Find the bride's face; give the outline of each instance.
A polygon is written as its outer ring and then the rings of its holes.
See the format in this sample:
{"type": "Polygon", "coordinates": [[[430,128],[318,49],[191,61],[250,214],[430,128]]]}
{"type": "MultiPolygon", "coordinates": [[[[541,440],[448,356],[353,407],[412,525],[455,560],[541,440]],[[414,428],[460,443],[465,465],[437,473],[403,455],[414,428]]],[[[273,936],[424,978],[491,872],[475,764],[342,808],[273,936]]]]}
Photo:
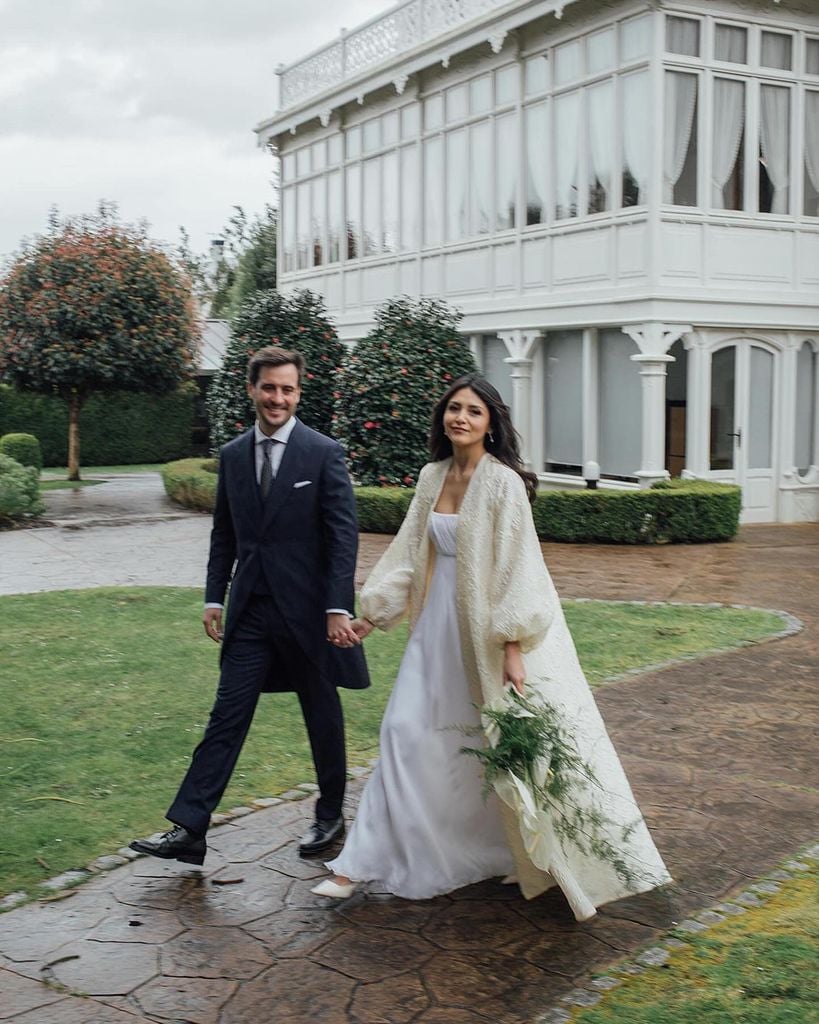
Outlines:
{"type": "Polygon", "coordinates": [[[490,414],[487,405],[471,388],[466,387],[459,390],[452,395],[444,411],[443,422],[444,431],[456,450],[463,450],[474,445],[483,446],[484,438],[490,429],[490,414]]]}

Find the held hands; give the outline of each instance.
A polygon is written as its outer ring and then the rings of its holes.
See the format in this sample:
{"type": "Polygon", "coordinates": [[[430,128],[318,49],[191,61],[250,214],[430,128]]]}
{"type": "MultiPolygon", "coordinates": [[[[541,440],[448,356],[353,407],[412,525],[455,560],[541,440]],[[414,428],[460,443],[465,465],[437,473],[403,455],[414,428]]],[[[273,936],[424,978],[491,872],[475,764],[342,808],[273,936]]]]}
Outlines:
{"type": "Polygon", "coordinates": [[[359,644],[361,640],[354,627],[355,623],[345,614],[339,613],[327,613],[327,640],[334,646],[341,648],[349,648],[359,644]]]}
{"type": "Polygon", "coordinates": [[[503,685],[510,683],[518,693],[523,695],[526,674],[519,642],[509,642],[505,644],[503,685]]]}
{"type": "Polygon", "coordinates": [[[223,612],[221,608],[205,608],[203,615],[203,623],[207,636],[218,643],[222,641],[223,636],[222,625],[222,616],[223,612]]]}

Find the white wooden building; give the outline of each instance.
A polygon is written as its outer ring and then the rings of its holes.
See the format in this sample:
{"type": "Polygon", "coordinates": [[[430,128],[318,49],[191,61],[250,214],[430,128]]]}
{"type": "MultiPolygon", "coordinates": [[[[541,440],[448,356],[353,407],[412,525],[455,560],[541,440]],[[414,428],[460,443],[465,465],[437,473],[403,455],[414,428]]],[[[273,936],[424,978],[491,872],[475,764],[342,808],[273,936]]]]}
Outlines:
{"type": "Polygon", "coordinates": [[[671,474],[737,482],[744,487],[744,522],[818,520],[819,508],[819,0],[527,0],[404,0],[380,16],[280,71],[280,110],[256,130],[281,158],[280,288],[307,287],[323,295],[344,339],[353,341],[368,332],[376,305],[397,294],[439,296],[465,312],[462,325],[485,372],[511,404],[528,460],[547,486],[583,486],[583,465],[598,462],[603,486],[638,487],[671,474]]]}

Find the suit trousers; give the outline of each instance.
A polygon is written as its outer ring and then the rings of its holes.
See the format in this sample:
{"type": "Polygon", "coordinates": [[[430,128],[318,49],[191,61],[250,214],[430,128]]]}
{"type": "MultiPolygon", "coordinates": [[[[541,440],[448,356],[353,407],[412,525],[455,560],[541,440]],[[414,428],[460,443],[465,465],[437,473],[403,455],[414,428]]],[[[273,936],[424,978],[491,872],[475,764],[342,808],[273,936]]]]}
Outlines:
{"type": "Polygon", "coordinates": [[[204,834],[233,772],[252,720],[263,684],[281,671],[286,678],[299,680],[297,692],[308,734],[319,788],[316,816],[323,819],[335,819],[341,815],[346,783],[346,756],[342,707],[336,688],[304,654],[271,597],[253,593],[249,598],[223,654],[220,680],[214,705],[202,740],[194,751],[190,766],[166,817],[196,834],[204,834]]]}

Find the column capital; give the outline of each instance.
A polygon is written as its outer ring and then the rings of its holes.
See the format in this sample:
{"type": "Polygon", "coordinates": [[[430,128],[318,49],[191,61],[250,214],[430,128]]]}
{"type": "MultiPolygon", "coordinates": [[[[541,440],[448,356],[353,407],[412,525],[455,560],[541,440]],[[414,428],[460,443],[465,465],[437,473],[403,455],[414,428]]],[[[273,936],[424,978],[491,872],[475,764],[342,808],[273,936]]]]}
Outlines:
{"type": "Polygon", "coordinates": [[[496,334],[506,347],[509,354],[504,360],[504,362],[515,365],[531,364],[534,350],[542,335],[542,331],[538,329],[516,329],[509,331],[500,331],[496,334]]]}
{"type": "Polygon", "coordinates": [[[675,342],[692,331],[692,326],[685,324],[668,324],[660,322],[652,321],[646,323],[622,326],[621,331],[629,336],[637,345],[644,356],[664,356],[675,342]]]}

